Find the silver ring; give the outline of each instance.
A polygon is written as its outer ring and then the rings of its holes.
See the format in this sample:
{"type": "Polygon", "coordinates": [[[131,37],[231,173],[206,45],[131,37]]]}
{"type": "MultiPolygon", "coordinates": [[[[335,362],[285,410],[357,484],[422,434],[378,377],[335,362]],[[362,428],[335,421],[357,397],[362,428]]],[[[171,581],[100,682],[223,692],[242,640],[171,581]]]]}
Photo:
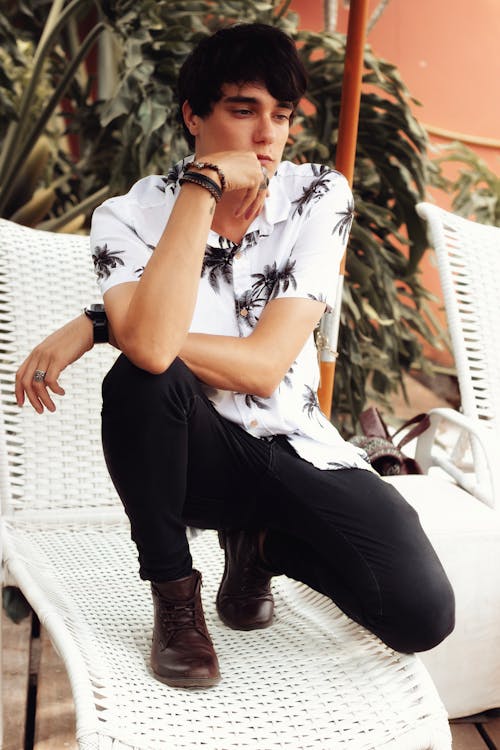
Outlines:
{"type": "Polygon", "coordinates": [[[33,381],[38,382],[44,382],[45,377],[46,375],[46,371],[41,371],[43,370],[36,369],[33,376],[33,381]]]}
{"type": "Polygon", "coordinates": [[[259,186],[259,190],[266,190],[269,184],[268,170],[265,166],[261,166],[261,168],[263,176],[263,180],[261,184],[259,186]]]}

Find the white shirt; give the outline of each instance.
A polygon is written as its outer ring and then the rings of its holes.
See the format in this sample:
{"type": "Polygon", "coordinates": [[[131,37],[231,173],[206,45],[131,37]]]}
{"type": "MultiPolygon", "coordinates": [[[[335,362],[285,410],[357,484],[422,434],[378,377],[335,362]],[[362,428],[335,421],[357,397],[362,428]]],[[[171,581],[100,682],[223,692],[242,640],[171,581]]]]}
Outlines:
{"type": "MultiPolygon", "coordinates": [[[[239,245],[209,230],[191,332],[241,337],[250,335],[264,306],[269,300],[284,298],[310,298],[334,307],[339,265],[346,245],[354,211],[352,195],[347,181],[340,173],[320,165],[282,162],[271,180],[264,210],[252,223],[239,245]]],[[[321,411],[316,394],[319,381],[319,367],[313,333],[270,398],[207,387],[207,394],[219,413],[261,439],[283,433],[300,456],[321,469],[352,467],[370,469],[363,451],[346,442],[321,411]]],[[[109,199],[94,212],[91,231],[91,248],[101,294],[118,284],[138,280],[161,236],[180,189],[178,179],[193,157],[189,157],[173,167],[167,176],[149,176],[138,181],[126,195],[109,199]]]]}

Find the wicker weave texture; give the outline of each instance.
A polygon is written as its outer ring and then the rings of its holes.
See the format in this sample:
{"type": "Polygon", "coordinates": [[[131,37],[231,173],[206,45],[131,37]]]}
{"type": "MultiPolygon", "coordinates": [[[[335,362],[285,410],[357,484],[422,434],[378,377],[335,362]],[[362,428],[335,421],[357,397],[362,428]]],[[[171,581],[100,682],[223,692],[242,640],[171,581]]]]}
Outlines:
{"type": "MultiPolygon", "coordinates": [[[[27,574],[47,599],[42,621],[58,616],[84,656],[87,686],[81,669],[71,677],[79,682],[78,689],[91,691],[94,709],[79,719],[79,735],[83,741],[95,734],[141,750],[250,749],[330,750],[335,748],[412,750],[450,747],[446,715],[425,670],[415,656],[397,654],[341,613],[328,599],[286,578],[274,579],[277,616],[269,630],[246,633],[231,631],[216,618],[214,600],[224,561],[213,532],[204,533],[191,543],[196,566],[203,571],[203,600],[208,623],[219,657],[223,681],[211,690],[182,690],[169,688],[152,678],[148,666],[153,611],[148,584],[138,580],[135,551],[126,530],[106,529],[74,534],[73,530],[16,531],[16,556],[26,561],[27,574]]],[[[97,747],[120,748],[104,738],[97,747]]]]}
{"type": "Polygon", "coordinates": [[[418,205],[418,212],[428,223],[431,243],[435,250],[460,387],[463,412],[469,416],[489,420],[500,438],[500,295],[499,291],[500,275],[500,228],[486,226],[464,219],[430,204],[424,203],[418,205]]]}
{"type": "Polygon", "coordinates": [[[57,411],[48,417],[40,417],[30,406],[20,410],[15,403],[13,389],[15,372],[24,358],[42,338],[76,315],[91,301],[99,300],[87,237],[61,235],[31,230],[0,219],[0,348],[2,352],[0,370],[3,426],[7,448],[8,465],[4,471],[3,501],[5,514],[39,511],[72,512],[82,509],[118,507],[116,495],[105,469],[102,451],[96,449],[96,440],[100,445],[101,380],[116,357],[116,351],[108,346],[98,346],[63,373],[61,381],[67,393],[57,411]]]}

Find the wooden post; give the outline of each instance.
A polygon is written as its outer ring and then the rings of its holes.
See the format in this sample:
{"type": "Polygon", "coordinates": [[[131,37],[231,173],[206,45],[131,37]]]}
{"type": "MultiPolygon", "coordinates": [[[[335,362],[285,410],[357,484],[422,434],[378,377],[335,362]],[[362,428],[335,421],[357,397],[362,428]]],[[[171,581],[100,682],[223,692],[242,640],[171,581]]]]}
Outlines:
{"type": "MultiPolygon", "coordinates": [[[[339,132],[337,149],[336,168],[345,175],[351,186],[353,181],[363,69],[364,50],[368,12],[368,0],[351,0],[348,23],[339,125],[339,132]]],[[[340,315],[332,316],[325,314],[322,335],[325,346],[320,349],[320,364],[321,380],[318,396],[322,411],[329,417],[332,402],[336,352],[338,340],[338,328],[340,315]]],[[[337,306],[340,309],[345,263],[345,256],[341,264],[338,289],[337,306]]]]}

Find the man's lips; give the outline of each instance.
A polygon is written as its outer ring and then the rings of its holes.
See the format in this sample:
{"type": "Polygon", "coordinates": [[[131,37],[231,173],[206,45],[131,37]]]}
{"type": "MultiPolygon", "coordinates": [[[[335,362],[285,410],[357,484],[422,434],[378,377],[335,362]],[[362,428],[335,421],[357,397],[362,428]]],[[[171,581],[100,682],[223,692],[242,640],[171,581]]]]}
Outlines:
{"type": "Polygon", "coordinates": [[[258,154],[257,157],[261,166],[261,168],[266,170],[266,176],[270,177],[274,173],[275,167],[274,160],[270,157],[266,155],[258,154]]]}

